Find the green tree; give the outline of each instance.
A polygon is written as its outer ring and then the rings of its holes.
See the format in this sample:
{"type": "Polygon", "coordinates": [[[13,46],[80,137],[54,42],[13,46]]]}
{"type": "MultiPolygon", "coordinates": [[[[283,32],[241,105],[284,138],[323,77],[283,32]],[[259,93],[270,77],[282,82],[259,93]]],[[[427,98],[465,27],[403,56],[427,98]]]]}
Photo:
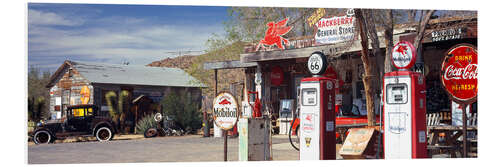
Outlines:
{"type": "Polygon", "coordinates": [[[49,103],[50,96],[49,93],[49,89],[45,87],[48,83],[51,75],[50,71],[45,71],[43,72],[38,68],[34,66],[30,66],[28,70],[28,98],[27,96],[28,104],[28,119],[35,122],[48,119],[50,116],[49,107],[48,109],[49,103]]]}
{"type": "Polygon", "coordinates": [[[167,96],[162,99],[161,104],[163,109],[162,114],[163,116],[167,116],[171,118],[175,121],[179,123],[188,132],[192,132],[197,130],[201,128],[202,122],[202,115],[198,104],[195,104],[192,98],[191,94],[185,91],[179,93],[173,92],[167,96]]]}

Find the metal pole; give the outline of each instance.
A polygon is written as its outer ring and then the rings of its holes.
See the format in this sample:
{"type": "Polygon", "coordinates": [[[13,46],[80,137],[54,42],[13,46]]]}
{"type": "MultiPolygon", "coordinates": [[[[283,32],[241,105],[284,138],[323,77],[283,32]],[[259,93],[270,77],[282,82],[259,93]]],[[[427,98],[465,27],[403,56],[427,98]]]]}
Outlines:
{"type": "Polygon", "coordinates": [[[460,103],[460,105],[462,109],[462,119],[463,127],[462,131],[463,135],[463,157],[467,158],[467,120],[466,109],[467,105],[462,103],[461,105],[460,103]]]}
{"type": "Polygon", "coordinates": [[[224,161],[227,161],[227,130],[223,130],[224,140],[224,161]]]}

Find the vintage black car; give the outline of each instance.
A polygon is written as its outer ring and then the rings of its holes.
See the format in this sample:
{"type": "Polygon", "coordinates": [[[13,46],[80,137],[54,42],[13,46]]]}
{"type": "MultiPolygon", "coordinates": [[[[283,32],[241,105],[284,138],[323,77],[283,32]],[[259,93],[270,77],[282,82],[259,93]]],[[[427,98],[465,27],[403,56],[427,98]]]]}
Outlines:
{"type": "Polygon", "coordinates": [[[50,120],[44,123],[39,123],[33,132],[32,139],[35,144],[42,144],[51,143],[58,139],[63,139],[67,137],[82,136],[94,136],[100,141],[107,141],[112,140],[116,131],[116,127],[111,119],[100,112],[97,106],[89,104],[79,105],[68,106],[65,115],[67,117],[60,120],[50,120]]]}

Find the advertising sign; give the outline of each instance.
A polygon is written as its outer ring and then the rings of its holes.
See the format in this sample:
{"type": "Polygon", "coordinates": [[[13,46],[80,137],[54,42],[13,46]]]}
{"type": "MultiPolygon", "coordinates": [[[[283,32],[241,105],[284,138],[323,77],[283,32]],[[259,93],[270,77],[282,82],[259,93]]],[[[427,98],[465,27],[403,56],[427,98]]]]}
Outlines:
{"type": "Polygon", "coordinates": [[[308,64],[307,65],[310,72],[315,75],[320,75],[324,73],[328,65],[327,60],[327,56],[320,52],[315,52],[313,53],[312,53],[308,60],[308,64]]]}
{"type": "Polygon", "coordinates": [[[284,73],[282,69],[278,66],[276,66],[272,68],[270,76],[271,78],[271,84],[275,86],[277,86],[281,85],[284,79],[284,73]]]}
{"type": "Polygon", "coordinates": [[[286,45],[289,41],[281,36],[284,35],[288,33],[293,27],[294,26],[286,26],[287,22],[288,22],[288,18],[286,18],[278,22],[274,22],[272,21],[268,23],[267,24],[268,29],[267,29],[263,40],[260,41],[258,46],[256,50],[259,50],[260,46],[263,45],[271,46],[273,45],[277,45],[277,47],[283,50],[285,49],[283,45],[283,41],[286,45]]]}
{"type": "Polygon", "coordinates": [[[222,92],[214,99],[213,104],[213,117],[215,124],[220,128],[226,130],[230,130],[236,123],[238,119],[238,105],[236,100],[234,96],[231,94],[227,92],[222,92]]]}
{"type": "Polygon", "coordinates": [[[335,43],[342,42],[354,39],[355,35],[355,20],[354,16],[344,15],[346,16],[336,16],[327,18],[323,18],[316,22],[317,31],[315,37],[316,43],[321,44],[330,44],[335,43]]]}
{"type": "Polygon", "coordinates": [[[477,96],[477,78],[478,72],[477,55],[477,51],[474,46],[467,44],[460,44],[453,47],[446,52],[445,58],[442,64],[441,73],[441,80],[446,90],[453,100],[462,103],[469,104],[475,101],[477,96]]]}
{"type": "Polygon", "coordinates": [[[415,63],[417,54],[416,55],[416,50],[413,45],[409,42],[405,41],[401,41],[395,45],[392,51],[392,62],[395,68],[400,69],[408,69],[412,67],[415,63]]]}

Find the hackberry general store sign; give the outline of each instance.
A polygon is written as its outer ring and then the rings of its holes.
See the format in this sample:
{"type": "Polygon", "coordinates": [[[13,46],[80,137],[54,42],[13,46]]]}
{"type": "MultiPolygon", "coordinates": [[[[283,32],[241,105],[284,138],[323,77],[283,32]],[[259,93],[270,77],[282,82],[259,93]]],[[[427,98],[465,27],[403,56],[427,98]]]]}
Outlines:
{"type": "Polygon", "coordinates": [[[216,125],[220,128],[224,130],[230,130],[236,123],[238,119],[238,105],[236,100],[234,96],[231,94],[227,92],[222,92],[214,99],[213,104],[213,117],[216,125]]]}
{"type": "Polygon", "coordinates": [[[354,39],[355,33],[355,26],[354,22],[355,20],[354,16],[344,15],[346,16],[336,16],[327,18],[323,18],[316,22],[317,31],[315,37],[316,43],[321,44],[328,44],[341,42],[354,39]]]}
{"type": "Polygon", "coordinates": [[[478,72],[477,55],[477,51],[475,47],[469,44],[460,44],[453,47],[446,52],[445,58],[442,64],[441,73],[441,80],[446,90],[453,100],[459,103],[464,103],[468,104],[474,102],[477,96],[477,78],[478,72]]]}

